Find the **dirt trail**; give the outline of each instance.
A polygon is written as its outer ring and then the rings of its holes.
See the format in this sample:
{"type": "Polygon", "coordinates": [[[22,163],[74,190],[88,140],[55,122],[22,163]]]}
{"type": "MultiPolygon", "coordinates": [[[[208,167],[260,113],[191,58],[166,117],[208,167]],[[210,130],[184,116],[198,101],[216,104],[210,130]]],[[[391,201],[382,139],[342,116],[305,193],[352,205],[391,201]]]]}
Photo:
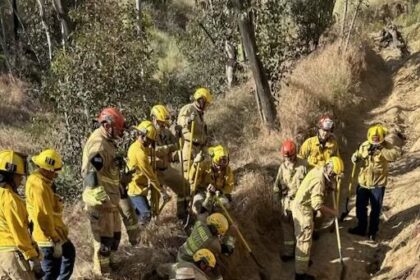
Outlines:
{"type": "MultiPolygon", "coordinates": [[[[367,125],[377,122],[382,122],[392,130],[403,133],[407,137],[404,149],[404,155],[395,163],[391,164],[391,172],[384,203],[384,213],[377,242],[370,242],[365,239],[347,234],[347,229],[355,225],[355,209],[353,208],[348,218],[341,225],[341,232],[343,251],[344,256],[350,258],[345,264],[347,268],[346,279],[386,279],[382,275],[393,268],[388,266],[385,270],[381,265],[387,253],[395,251],[393,240],[398,234],[413,223],[418,223],[420,210],[420,195],[418,184],[420,177],[420,152],[419,137],[420,131],[418,123],[420,115],[420,84],[419,80],[420,68],[420,54],[416,53],[404,61],[398,61],[388,58],[388,66],[392,72],[393,89],[391,94],[376,107],[361,118],[355,120],[351,129],[359,132],[349,139],[348,147],[354,147],[366,138],[365,133],[367,125]]],[[[312,259],[314,263],[310,271],[319,279],[339,279],[339,263],[333,264],[329,262],[338,257],[335,233],[326,233],[321,235],[320,240],[314,242],[312,259]]],[[[413,261],[419,260],[419,251],[414,251],[413,261]]],[[[404,268],[404,260],[400,260],[393,264],[404,268]]],[[[419,234],[415,235],[419,245],[419,234]]],[[[393,140],[401,143],[401,139],[393,139],[393,140]]],[[[292,270],[292,265],[284,267],[292,270]]],[[[281,276],[275,279],[288,279],[281,276]]],[[[347,170],[351,169],[348,164],[347,170]]]]}

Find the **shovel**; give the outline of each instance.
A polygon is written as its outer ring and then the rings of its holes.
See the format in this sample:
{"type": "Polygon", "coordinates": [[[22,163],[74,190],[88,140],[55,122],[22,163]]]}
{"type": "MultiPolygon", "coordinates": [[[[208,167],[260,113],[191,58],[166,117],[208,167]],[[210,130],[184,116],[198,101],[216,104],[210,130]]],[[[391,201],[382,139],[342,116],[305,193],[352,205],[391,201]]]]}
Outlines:
{"type": "MultiPolygon", "coordinates": [[[[338,220],[337,216],[334,220],[337,239],[337,244],[339,256],[339,258],[341,266],[340,276],[340,280],[343,280],[345,277],[346,272],[346,268],[344,263],[344,259],[342,254],[342,250],[340,233],[339,228],[338,220]]],[[[337,209],[337,203],[335,195],[333,195],[333,200],[334,208],[337,209]]]]}
{"type": "MultiPolygon", "coordinates": [[[[246,248],[249,254],[253,260],[256,265],[258,266],[260,279],[263,280],[268,280],[271,278],[269,274],[265,268],[261,264],[256,257],[252,251],[248,243],[242,233],[239,229],[238,226],[234,226],[242,242],[246,248]]],[[[217,196],[215,197],[217,202],[220,206],[225,214],[227,218],[232,225],[236,225],[226,208],[217,196]]]]}
{"type": "Polygon", "coordinates": [[[340,219],[340,221],[343,221],[348,215],[350,211],[349,206],[349,201],[351,194],[353,181],[356,174],[356,165],[357,164],[353,163],[352,171],[350,180],[349,185],[348,192],[346,200],[345,211],[341,214],[340,219]]]}

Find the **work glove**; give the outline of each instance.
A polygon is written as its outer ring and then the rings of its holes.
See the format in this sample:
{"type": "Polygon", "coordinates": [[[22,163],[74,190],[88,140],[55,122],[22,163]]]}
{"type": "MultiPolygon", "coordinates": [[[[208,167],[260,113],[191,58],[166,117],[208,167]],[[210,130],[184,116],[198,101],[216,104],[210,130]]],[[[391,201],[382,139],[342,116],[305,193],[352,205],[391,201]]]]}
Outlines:
{"type": "Polygon", "coordinates": [[[222,250],[222,254],[229,256],[233,254],[235,246],[235,238],[232,236],[225,236],[222,241],[222,246],[221,244],[222,250]]]}
{"type": "Polygon", "coordinates": [[[196,156],[194,159],[194,163],[198,164],[199,163],[203,161],[203,153],[200,151],[196,156]]]}
{"type": "Polygon", "coordinates": [[[370,145],[369,150],[368,148],[369,154],[369,155],[373,155],[379,152],[382,148],[382,146],[380,145],[370,145]]]}
{"type": "Polygon", "coordinates": [[[187,122],[189,126],[194,120],[195,118],[195,113],[193,112],[187,119],[187,122]]]}
{"type": "Polygon", "coordinates": [[[164,202],[164,203],[168,202],[171,198],[168,193],[164,190],[161,191],[162,198],[164,202]]]}
{"type": "Polygon", "coordinates": [[[41,265],[40,260],[36,258],[33,258],[29,260],[29,262],[30,270],[35,274],[35,278],[38,279],[42,279],[45,274],[43,270],[42,269],[41,265]]]}
{"type": "Polygon", "coordinates": [[[60,240],[59,242],[54,243],[53,248],[53,257],[56,258],[61,258],[63,254],[63,250],[62,245],[63,244],[60,240]]]}
{"type": "Polygon", "coordinates": [[[96,186],[98,187],[91,188],[87,188],[83,191],[82,198],[85,203],[89,206],[93,206],[91,207],[102,205],[107,201],[110,200],[110,199],[103,186],[96,186]]]}
{"type": "Polygon", "coordinates": [[[209,184],[207,188],[207,192],[213,194],[211,195],[215,194],[217,190],[216,187],[211,184],[209,184]]]}
{"type": "Polygon", "coordinates": [[[356,151],[355,154],[354,152],[351,158],[352,163],[356,164],[358,160],[357,153],[356,151]]]}
{"type": "Polygon", "coordinates": [[[132,171],[126,172],[122,172],[120,178],[120,182],[124,189],[125,188],[126,188],[128,184],[132,181],[134,170],[132,171]]]}

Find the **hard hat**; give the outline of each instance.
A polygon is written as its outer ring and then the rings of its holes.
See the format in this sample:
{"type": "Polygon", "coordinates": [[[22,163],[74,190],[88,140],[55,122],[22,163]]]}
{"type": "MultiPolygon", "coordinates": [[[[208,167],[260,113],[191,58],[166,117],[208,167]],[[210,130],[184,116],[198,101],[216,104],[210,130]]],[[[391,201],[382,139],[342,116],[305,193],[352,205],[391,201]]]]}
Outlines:
{"type": "Polygon", "coordinates": [[[37,155],[32,157],[32,161],[40,168],[50,171],[60,171],[63,165],[61,157],[55,150],[51,149],[48,149],[41,152],[41,153],[37,155]]]}
{"type": "Polygon", "coordinates": [[[198,262],[201,261],[205,262],[206,265],[212,268],[214,268],[216,264],[216,259],[214,255],[210,250],[206,249],[199,249],[193,256],[194,262],[198,262]]]}
{"type": "Polygon", "coordinates": [[[296,154],[296,147],[295,143],[291,140],[287,140],[283,142],[281,148],[281,155],[284,157],[294,157],[296,154]]]}
{"type": "Polygon", "coordinates": [[[379,124],[373,126],[368,129],[367,138],[370,144],[381,144],[384,140],[385,137],[388,132],[388,131],[386,128],[379,124]]]}
{"type": "Polygon", "coordinates": [[[324,130],[327,131],[331,131],[333,130],[335,125],[333,120],[332,119],[329,115],[322,115],[319,120],[318,125],[319,128],[324,130]]]}
{"type": "Polygon", "coordinates": [[[17,153],[11,150],[5,150],[0,152],[0,171],[3,171],[9,173],[21,175],[25,175],[25,162],[22,156],[21,156],[17,153]]]}
{"type": "Polygon", "coordinates": [[[341,158],[334,156],[330,158],[327,163],[332,165],[332,171],[337,175],[341,175],[344,171],[344,164],[341,158]]]}
{"type": "Polygon", "coordinates": [[[224,235],[227,231],[229,227],[228,221],[224,215],[219,213],[214,213],[207,217],[207,224],[215,227],[217,231],[220,235],[224,235]]]}
{"type": "Polygon", "coordinates": [[[207,101],[205,102],[211,103],[213,99],[213,97],[210,91],[206,88],[198,88],[195,92],[193,96],[194,100],[198,100],[199,98],[203,98],[207,101]]]}
{"type": "Polygon", "coordinates": [[[152,123],[152,122],[145,120],[147,121],[142,121],[137,127],[133,127],[137,130],[144,136],[154,141],[155,141],[156,137],[157,134],[156,129],[152,123]]]}
{"type": "Polygon", "coordinates": [[[226,164],[228,163],[229,155],[227,149],[220,145],[216,145],[218,146],[210,147],[208,148],[208,152],[214,163],[218,165],[221,164],[222,159],[224,159],[226,160],[226,164]]]}
{"type": "Polygon", "coordinates": [[[176,269],[175,274],[175,279],[172,280],[182,280],[191,279],[195,279],[195,273],[193,268],[191,267],[180,267],[176,269]]]}
{"type": "Polygon", "coordinates": [[[170,116],[169,112],[165,106],[163,105],[155,105],[151,110],[151,116],[154,116],[156,119],[157,120],[162,122],[169,123],[170,116]]]}
{"type": "Polygon", "coordinates": [[[121,112],[117,109],[115,108],[109,107],[102,110],[97,119],[98,122],[101,123],[106,122],[110,123],[113,127],[122,132],[125,127],[125,119],[121,112]]]}

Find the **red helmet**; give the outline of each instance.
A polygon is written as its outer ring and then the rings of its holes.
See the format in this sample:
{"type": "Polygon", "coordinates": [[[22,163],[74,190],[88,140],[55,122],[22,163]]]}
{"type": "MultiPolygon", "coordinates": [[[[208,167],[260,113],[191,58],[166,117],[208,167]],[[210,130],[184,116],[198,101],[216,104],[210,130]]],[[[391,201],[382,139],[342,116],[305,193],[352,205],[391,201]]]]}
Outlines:
{"type": "Polygon", "coordinates": [[[281,155],[284,157],[294,157],[296,154],[296,147],[295,143],[291,140],[287,140],[283,142],[281,148],[281,155]]]}
{"type": "Polygon", "coordinates": [[[335,125],[334,126],[334,121],[332,119],[329,115],[322,115],[319,120],[318,125],[319,128],[324,130],[327,131],[331,131],[333,130],[335,125]]]}
{"type": "Polygon", "coordinates": [[[124,117],[121,112],[117,109],[115,108],[109,107],[102,110],[97,119],[98,123],[102,123],[106,122],[111,124],[113,128],[117,130],[118,134],[122,134],[123,131],[125,127],[125,121],[124,117]]]}

